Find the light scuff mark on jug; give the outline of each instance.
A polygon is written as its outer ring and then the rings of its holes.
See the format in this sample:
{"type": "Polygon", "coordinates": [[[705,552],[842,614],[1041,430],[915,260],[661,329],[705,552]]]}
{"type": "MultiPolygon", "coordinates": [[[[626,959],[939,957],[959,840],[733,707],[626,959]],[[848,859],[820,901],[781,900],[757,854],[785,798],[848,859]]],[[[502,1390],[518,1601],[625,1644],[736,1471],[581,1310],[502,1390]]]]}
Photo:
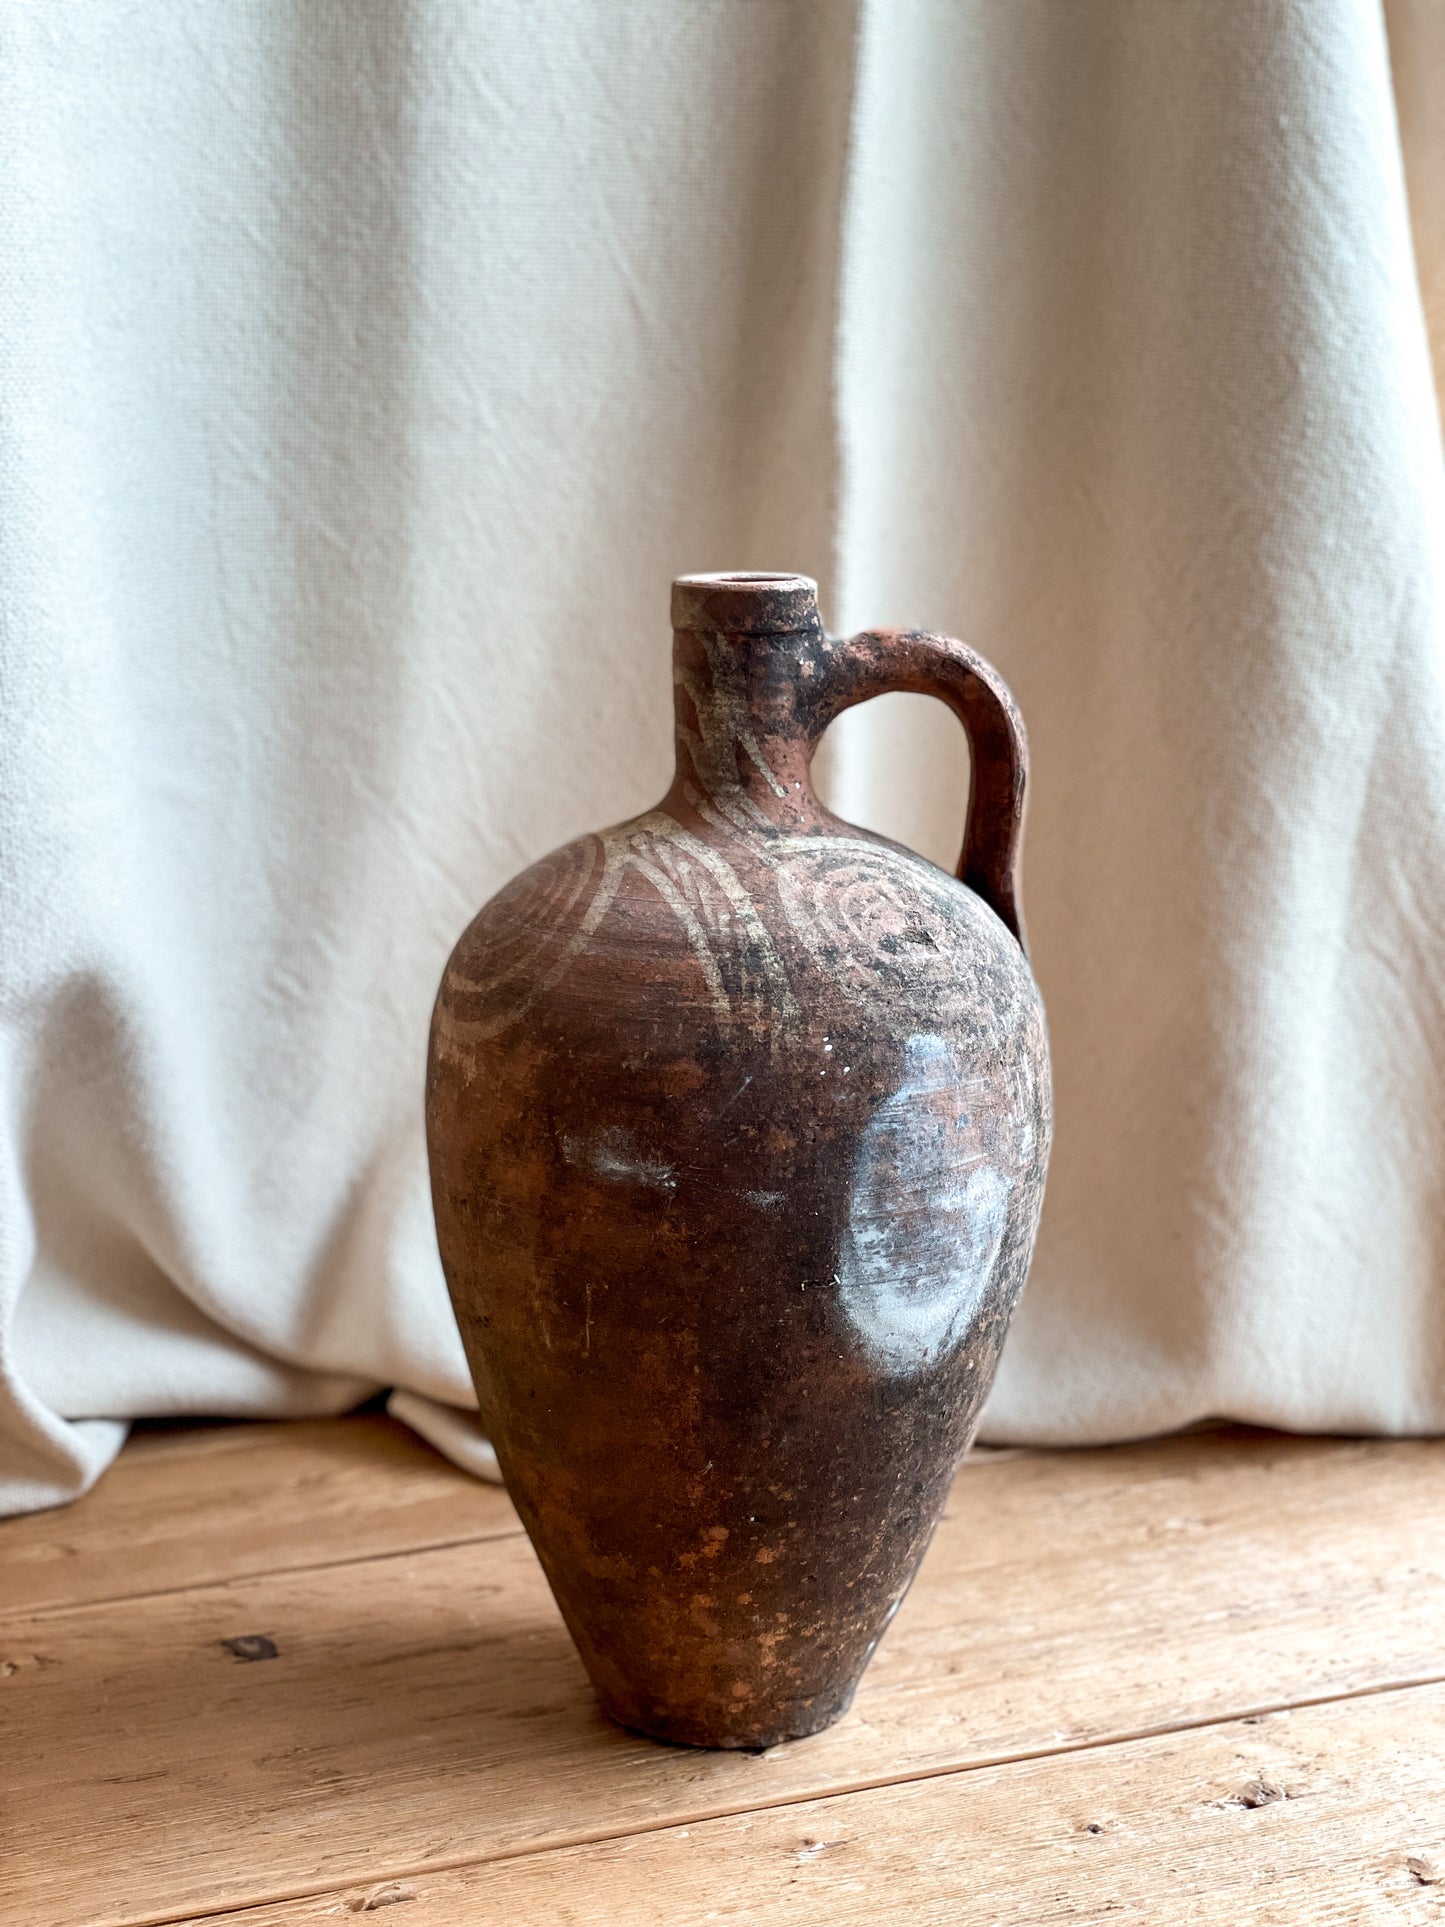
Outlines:
{"type": "Polygon", "coordinates": [[[1007,1229],[1013,1179],[982,1155],[969,1132],[953,1051],[945,1038],[924,1032],[908,1039],[902,1081],[870,1119],[859,1143],[837,1273],[841,1306],[874,1365],[892,1374],[913,1373],[937,1360],[963,1338],[986,1297],[1007,1229]]]}
{"type": "Polygon", "coordinates": [[[673,1168],[662,1161],[643,1155],[630,1132],[617,1125],[586,1137],[566,1136],[563,1140],[563,1156],[568,1163],[608,1182],[637,1184],[647,1188],[667,1192],[676,1191],[677,1181],[673,1168]]]}

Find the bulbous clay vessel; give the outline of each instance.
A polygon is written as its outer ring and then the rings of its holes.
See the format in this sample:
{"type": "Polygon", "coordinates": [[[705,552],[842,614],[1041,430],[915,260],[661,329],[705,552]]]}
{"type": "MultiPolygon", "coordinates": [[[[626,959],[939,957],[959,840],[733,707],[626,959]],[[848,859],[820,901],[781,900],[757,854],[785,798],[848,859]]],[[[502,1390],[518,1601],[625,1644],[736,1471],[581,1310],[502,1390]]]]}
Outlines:
{"type": "Polygon", "coordinates": [[[988,1389],[1032,1249],[1051,1132],[1043,1009],[1023,950],[1014,877],[1026,772],[1022,728],[1007,690],[985,662],[954,640],[898,630],[829,639],[805,577],[683,577],[674,586],[677,773],[657,809],[549,855],[499,892],[461,937],[441,984],[431,1039],[427,1124],[441,1254],[480,1400],[509,1488],[605,1707],[622,1724],[668,1741],[751,1749],[815,1731],[839,1716],[917,1568],[988,1389]],[[810,788],[809,760],[828,723],[849,704],[900,688],[942,697],[967,726],[974,776],[960,878],[829,814],[810,788]]]}

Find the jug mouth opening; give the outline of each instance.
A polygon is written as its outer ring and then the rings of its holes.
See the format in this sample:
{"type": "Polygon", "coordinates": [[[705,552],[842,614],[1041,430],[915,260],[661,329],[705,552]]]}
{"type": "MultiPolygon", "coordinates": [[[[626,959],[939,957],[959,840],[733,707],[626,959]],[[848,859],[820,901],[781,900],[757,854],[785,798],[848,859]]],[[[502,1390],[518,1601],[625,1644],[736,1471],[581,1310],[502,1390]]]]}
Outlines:
{"type": "Polygon", "coordinates": [[[693,573],[675,578],[672,587],[672,626],[676,629],[742,634],[772,634],[818,631],[821,627],[817,604],[817,581],[799,574],[743,571],[693,573]]]}

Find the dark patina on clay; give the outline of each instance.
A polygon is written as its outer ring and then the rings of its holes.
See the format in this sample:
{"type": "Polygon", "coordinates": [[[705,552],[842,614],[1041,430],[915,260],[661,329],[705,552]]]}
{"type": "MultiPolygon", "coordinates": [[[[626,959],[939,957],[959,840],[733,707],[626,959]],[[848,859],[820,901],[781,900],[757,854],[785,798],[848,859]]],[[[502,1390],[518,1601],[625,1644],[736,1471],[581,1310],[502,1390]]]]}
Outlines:
{"type": "Polygon", "coordinates": [[[839,1716],[916,1570],[989,1387],[1033,1246],[1051,1130],[1043,1009],[1023,950],[1015,883],[1025,772],[1023,732],[1009,694],[990,667],[957,641],[901,630],[830,639],[805,577],[683,577],[674,586],[677,776],[656,810],[549,855],[499,892],[456,945],[437,1000],[429,1063],[428,1132],[440,1250],[482,1409],[515,1502],[607,1712],[627,1726],[673,1742],[755,1748],[816,1731],[839,1716]],[[974,778],[959,878],[828,813],[811,790],[808,764],[829,721],[850,704],[900,688],[940,696],[969,731],[974,778]]]}

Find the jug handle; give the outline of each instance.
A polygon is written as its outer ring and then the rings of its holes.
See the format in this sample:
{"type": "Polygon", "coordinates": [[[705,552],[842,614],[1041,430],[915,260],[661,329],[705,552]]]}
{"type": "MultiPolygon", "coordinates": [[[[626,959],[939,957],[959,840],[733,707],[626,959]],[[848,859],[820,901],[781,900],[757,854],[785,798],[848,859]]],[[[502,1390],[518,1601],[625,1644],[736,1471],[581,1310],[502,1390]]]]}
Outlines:
{"type": "Polygon", "coordinates": [[[1024,723],[1006,683],[986,660],[958,640],[930,632],[878,628],[833,642],[827,722],[844,710],[882,693],[920,693],[940,699],[963,724],[970,747],[971,777],[963,844],[955,875],[992,908],[1028,955],[1019,876],[1028,758],[1024,723]]]}

